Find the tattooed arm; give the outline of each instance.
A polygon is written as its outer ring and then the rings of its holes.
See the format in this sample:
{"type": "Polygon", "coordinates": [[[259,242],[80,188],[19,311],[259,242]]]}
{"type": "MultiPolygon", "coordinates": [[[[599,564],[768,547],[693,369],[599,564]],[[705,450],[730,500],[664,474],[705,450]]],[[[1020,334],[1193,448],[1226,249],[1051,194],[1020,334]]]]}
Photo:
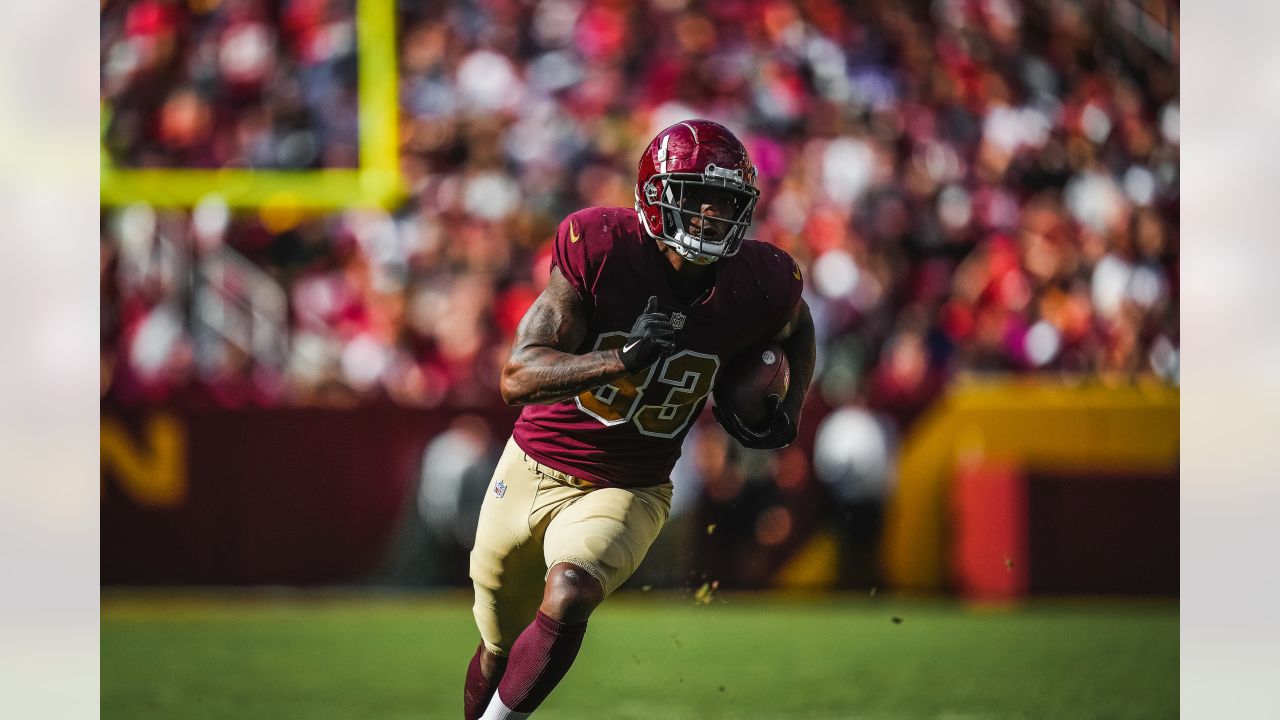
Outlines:
{"type": "Polygon", "coordinates": [[[507,405],[551,404],[627,375],[618,349],[602,350],[579,355],[573,353],[585,336],[588,326],[585,305],[558,268],[552,268],[550,283],[525,314],[519,325],[510,355],[502,371],[499,390],[507,405]]]}

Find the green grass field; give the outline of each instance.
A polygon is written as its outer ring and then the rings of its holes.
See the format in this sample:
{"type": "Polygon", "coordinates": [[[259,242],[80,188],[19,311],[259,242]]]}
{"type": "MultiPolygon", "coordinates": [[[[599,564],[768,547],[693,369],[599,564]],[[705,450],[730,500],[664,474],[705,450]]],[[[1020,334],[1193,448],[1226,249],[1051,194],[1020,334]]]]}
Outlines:
{"type": "MultiPolygon", "coordinates": [[[[598,610],[574,669],[534,717],[554,719],[856,718],[965,720],[1017,718],[1176,718],[1178,714],[1178,609],[1175,602],[1044,601],[1014,609],[971,609],[959,604],[845,596],[813,601],[729,595],[699,606],[688,595],[623,593],[598,610]]],[[[103,719],[389,719],[459,718],[462,676],[477,640],[464,594],[413,598],[286,595],[281,597],[124,596],[104,594],[101,637],[101,705],[103,719]]]]}

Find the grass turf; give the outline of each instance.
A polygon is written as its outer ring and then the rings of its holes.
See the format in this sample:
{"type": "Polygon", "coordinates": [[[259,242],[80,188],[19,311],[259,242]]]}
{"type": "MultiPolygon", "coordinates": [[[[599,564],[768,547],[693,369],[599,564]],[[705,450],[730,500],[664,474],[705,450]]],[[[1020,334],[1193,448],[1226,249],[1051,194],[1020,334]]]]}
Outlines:
{"type": "MultiPolygon", "coordinates": [[[[955,603],[845,597],[805,600],[727,596],[699,606],[687,595],[622,593],[597,611],[575,667],[535,716],[547,720],[597,719],[844,718],[969,720],[1019,718],[1176,718],[1178,714],[1178,610],[1175,602],[1039,602],[1014,609],[974,609],[955,603]]],[[[462,676],[477,641],[466,596],[334,598],[291,595],[278,597],[108,596],[103,601],[101,640],[101,706],[103,719],[338,719],[460,718],[462,676]]]]}

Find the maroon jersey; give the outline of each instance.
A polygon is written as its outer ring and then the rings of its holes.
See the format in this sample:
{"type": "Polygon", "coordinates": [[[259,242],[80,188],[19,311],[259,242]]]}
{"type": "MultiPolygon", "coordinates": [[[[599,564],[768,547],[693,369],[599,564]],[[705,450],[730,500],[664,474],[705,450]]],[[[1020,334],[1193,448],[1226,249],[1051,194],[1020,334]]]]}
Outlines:
{"type": "Polygon", "coordinates": [[[704,405],[719,369],[743,349],[775,337],[800,299],[802,284],[799,268],[785,251],[766,243],[746,240],[737,254],[710,265],[715,281],[709,290],[689,305],[678,300],[662,268],[668,262],[653,239],[642,232],[634,209],[590,208],[572,214],[560,224],[554,243],[551,267],[557,267],[587,305],[590,329],[575,354],[623,346],[636,317],[642,313],[649,297],[657,295],[660,310],[672,313],[676,351],[644,370],[552,405],[526,405],[514,427],[514,439],[525,452],[545,465],[604,486],[649,486],[665,482],[680,453],[681,442],[704,405]]]}

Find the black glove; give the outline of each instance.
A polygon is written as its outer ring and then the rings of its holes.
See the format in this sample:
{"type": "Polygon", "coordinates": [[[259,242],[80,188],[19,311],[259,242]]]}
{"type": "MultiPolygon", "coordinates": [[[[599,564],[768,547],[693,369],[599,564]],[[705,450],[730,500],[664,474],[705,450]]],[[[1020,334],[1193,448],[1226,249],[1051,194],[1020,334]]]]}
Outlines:
{"type": "Polygon", "coordinates": [[[636,320],[625,343],[619,350],[620,359],[627,371],[633,373],[648,367],[662,357],[671,353],[675,346],[673,338],[674,331],[669,314],[657,312],[657,296],[650,296],[644,311],[636,320]]]}
{"type": "Polygon", "coordinates": [[[723,410],[717,405],[713,407],[713,415],[723,428],[743,446],[752,449],[779,449],[789,445],[797,438],[797,426],[787,413],[781,409],[781,399],[770,395],[773,404],[768,421],[762,424],[762,429],[756,430],[749,427],[731,411],[723,410]]]}

